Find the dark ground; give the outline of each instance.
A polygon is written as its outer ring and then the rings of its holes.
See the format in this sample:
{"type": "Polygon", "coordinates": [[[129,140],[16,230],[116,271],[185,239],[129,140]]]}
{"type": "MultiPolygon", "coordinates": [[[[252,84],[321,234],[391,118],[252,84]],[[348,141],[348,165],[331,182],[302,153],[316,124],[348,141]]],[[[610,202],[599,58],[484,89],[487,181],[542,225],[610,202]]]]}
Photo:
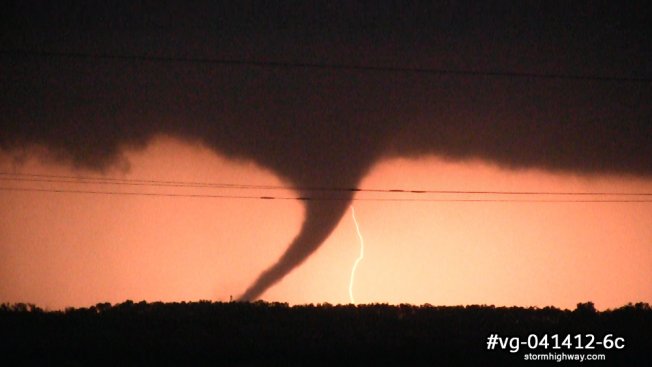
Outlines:
{"type": "MultiPolygon", "coordinates": [[[[359,306],[322,304],[290,307],[286,304],[257,302],[253,303],[151,303],[127,301],[121,304],[98,304],[89,308],[69,309],[64,312],[46,312],[32,305],[18,304],[0,306],[0,352],[4,361],[13,361],[18,365],[231,365],[405,365],[526,365],[543,363],[524,361],[524,355],[530,353],[597,353],[606,355],[606,362],[583,362],[591,365],[652,366],[652,309],[645,303],[632,304],[613,310],[597,312],[591,303],[579,304],[574,311],[551,308],[510,308],[487,306],[446,307],[372,304],[359,306]],[[624,349],[596,346],[594,350],[564,348],[555,350],[541,346],[533,351],[523,344],[515,354],[498,346],[493,350],[487,350],[487,337],[495,332],[501,337],[518,336],[525,342],[529,334],[560,334],[559,343],[568,334],[594,334],[597,342],[608,334],[624,338],[624,349]]],[[[564,365],[581,363],[565,361],[564,365]]]]}

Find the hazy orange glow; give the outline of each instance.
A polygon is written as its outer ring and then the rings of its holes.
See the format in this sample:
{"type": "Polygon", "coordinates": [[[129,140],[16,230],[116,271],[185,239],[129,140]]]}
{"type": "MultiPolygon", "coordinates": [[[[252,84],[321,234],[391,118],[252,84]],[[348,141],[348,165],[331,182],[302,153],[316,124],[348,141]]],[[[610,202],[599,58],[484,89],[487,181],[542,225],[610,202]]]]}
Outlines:
{"type": "MultiPolygon", "coordinates": [[[[448,305],[479,304],[573,307],[578,302],[593,301],[600,310],[638,301],[652,302],[652,203],[381,202],[355,201],[356,215],[365,235],[365,258],[356,271],[355,297],[358,303],[380,302],[448,305]]],[[[126,300],[173,301],[208,299],[223,300],[240,295],[262,270],[276,260],[299,229],[303,213],[301,201],[275,200],[127,196],[0,191],[0,210],[4,213],[0,228],[0,302],[31,302],[50,309],[126,300]]],[[[376,166],[360,185],[364,188],[547,191],[622,191],[652,192],[652,181],[629,178],[554,175],[538,171],[506,171],[482,162],[453,163],[431,158],[418,160],[388,160],[376,166]]],[[[230,162],[204,149],[162,137],[142,152],[129,153],[131,168],[129,172],[110,171],[107,175],[119,178],[285,185],[274,173],[247,162],[230,162]]],[[[347,303],[351,266],[359,253],[359,244],[353,221],[347,214],[331,237],[311,258],[263,296],[264,300],[297,303],[347,303]]],[[[82,188],[95,190],[270,195],[270,191],[183,188],[119,187],[92,185],[12,182],[2,181],[4,187],[82,188]]],[[[17,171],[74,175],[71,169],[30,160],[17,171]]],[[[371,193],[359,193],[358,198],[397,197],[371,193]]],[[[14,167],[4,159],[1,171],[11,171],[14,167]]],[[[272,195],[293,195],[289,192],[274,191],[272,195]]]]}

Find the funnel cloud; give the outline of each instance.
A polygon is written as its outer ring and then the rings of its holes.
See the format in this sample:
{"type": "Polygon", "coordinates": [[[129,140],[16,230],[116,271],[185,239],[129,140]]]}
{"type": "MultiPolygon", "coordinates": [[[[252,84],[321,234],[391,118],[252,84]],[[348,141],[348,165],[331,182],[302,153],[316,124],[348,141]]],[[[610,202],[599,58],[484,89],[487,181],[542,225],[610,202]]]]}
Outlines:
{"type": "MultiPolygon", "coordinates": [[[[121,4],[90,6],[85,2],[59,7],[19,2],[5,12],[0,59],[0,150],[9,156],[40,154],[75,167],[101,170],[123,161],[123,150],[145,147],[156,135],[165,134],[208,147],[228,157],[253,161],[276,172],[303,196],[315,196],[300,189],[308,187],[356,188],[370,168],[381,159],[433,155],[452,160],[482,159],[511,169],[532,168],[583,175],[616,174],[648,177],[652,176],[652,46],[650,42],[650,10],[618,4],[618,10],[584,1],[555,7],[549,1],[537,9],[520,5],[505,7],[471,3],[443,6],[390,8],[374,3],[366,4],[238,5],[210,1],[191,8],[121,4]],[[336,65],[382,66],[345,68],[336,65]]],[[[349,206],[355,190],[327,194],[329,200],[305,200],[306,214],[302,227],[283,255],[243,293],[241,300],[254,300],[308,258],[329,235],[349,206]]]]}

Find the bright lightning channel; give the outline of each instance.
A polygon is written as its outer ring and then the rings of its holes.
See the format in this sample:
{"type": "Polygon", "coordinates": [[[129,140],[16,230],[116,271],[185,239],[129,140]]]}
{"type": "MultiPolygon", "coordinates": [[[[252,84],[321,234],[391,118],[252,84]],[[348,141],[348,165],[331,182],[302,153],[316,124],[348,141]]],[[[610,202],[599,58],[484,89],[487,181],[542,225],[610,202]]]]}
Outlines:
{"type": "Polygon", "coordinates": [[[353,206],[351,206],[352,216],[360,242],[360,252],[358,257],[355,261],[353,265],[350,278],[349,289],[349,294],[350,302],[355,305],[356,303],[353,294],[353,288],[356,270],[359,263],[364,257],[364,240],[362,235],[355,215],[355,210],[353,206]]]}

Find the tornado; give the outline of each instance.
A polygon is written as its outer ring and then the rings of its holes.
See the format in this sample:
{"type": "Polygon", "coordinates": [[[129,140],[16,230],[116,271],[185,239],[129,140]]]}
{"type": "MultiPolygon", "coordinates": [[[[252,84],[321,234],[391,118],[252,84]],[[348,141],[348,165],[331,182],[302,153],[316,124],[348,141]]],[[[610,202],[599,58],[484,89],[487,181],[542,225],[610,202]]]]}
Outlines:
{"type": "Polygon", "coordinates": [[[240,296],[239,301],[252,301],[257,299],[269,288],[281,280],[296,267],[303,263],[309,256],[317,250],[333,231],[347,210],[352,200],[352,195],[340,197],[333,200],[310,200],[306,202],[306,207],[305,217],[298,234],[280,258],[271,266],[260,274],[253,284],[240,296]]]}

